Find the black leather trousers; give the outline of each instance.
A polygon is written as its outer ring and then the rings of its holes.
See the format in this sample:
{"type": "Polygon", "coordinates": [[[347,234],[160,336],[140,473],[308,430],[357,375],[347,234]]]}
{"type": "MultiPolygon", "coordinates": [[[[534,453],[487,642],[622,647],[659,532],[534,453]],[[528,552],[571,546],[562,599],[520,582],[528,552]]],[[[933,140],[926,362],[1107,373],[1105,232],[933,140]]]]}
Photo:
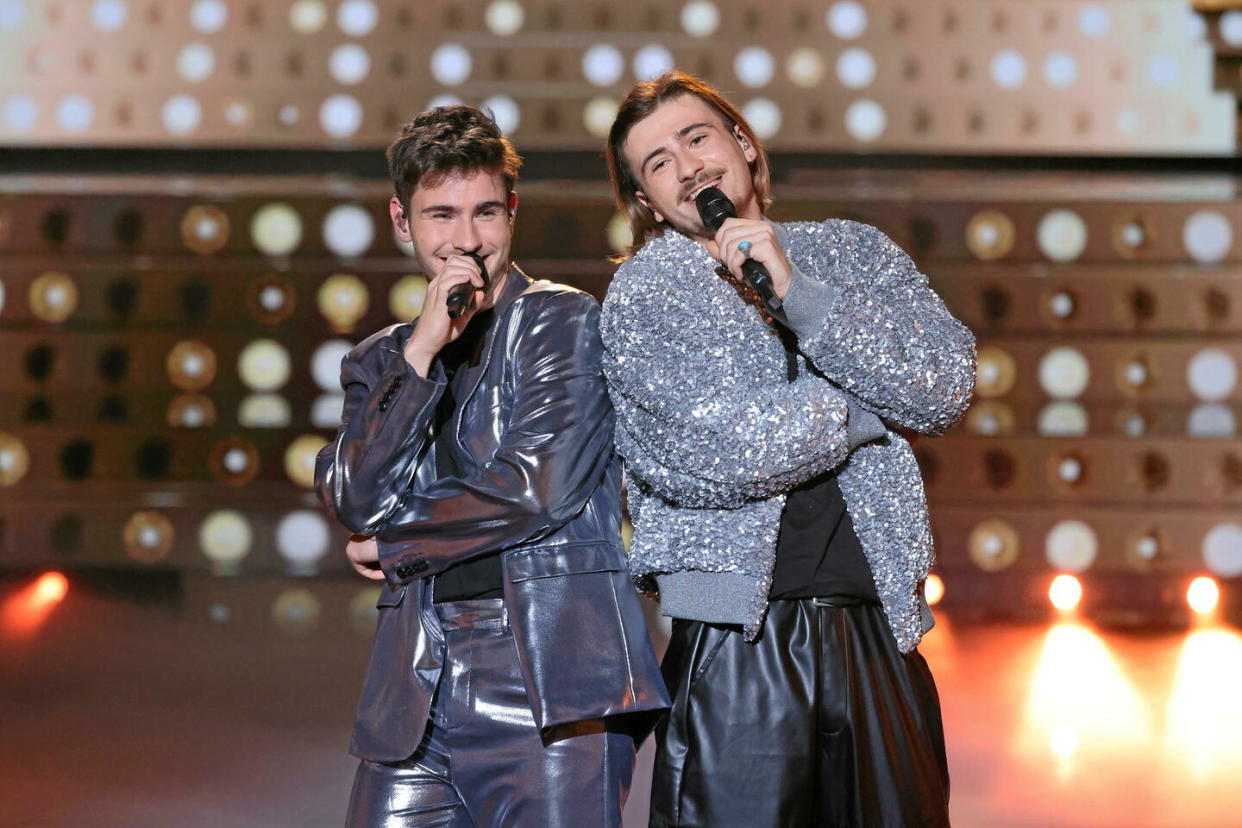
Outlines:
{"type": "Polygon", "coordinates": [[[948,775],[938,694],[926,663],[919,653],[900,654],[880,607],[868,604],[822,605],[821,599],[773,601],[760,640],[746,644],[739,629],[677,619],[662,667],[674,706],[658,728],[650,825],[713,828],[801,828],[805,826],[948,826],[948,775]]]}
{"type": "Polygon", "coordinates": [[[442,603],[435,606],[446,635],[444,667],[422,744],[410,759],[397,763],[360,762],[345,823],[350,828],[384,828],[492,826],[539,826],[543,828],[584,828],[619,825],[635,762],[634,736],[615,728],[610,720],[596,720],[559,727],[541,735],[534,721],[501,598],[442,603]]]}

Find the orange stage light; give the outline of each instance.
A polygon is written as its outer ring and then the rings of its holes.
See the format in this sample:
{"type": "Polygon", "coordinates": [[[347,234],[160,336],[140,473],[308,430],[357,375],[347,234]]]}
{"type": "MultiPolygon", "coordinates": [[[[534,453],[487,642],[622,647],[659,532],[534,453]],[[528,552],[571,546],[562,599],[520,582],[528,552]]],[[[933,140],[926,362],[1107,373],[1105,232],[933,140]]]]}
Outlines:
{"type": "Polygon", "coordinates": [[[933,573],[928,576],[925,583],[924,592],[924,596],[929,606],[936,606],[942,599],[945,592],[945,586],[942,578],[938,575],[933,573]]]}
{"type": "Polygon", "coordinates": [[[1214,611],[1219,603],[1220,591],[1218,584],[1213,578],[1205,576],[1193,578],[1186,592],[1186,600],[1191,609],[1198,614],[1205,615],[1214,611]]]}
{"type": "Polygon", "coordinates": [[[6,633],[13,635],[28,635],[33,633],[43,622],[54,608],[66,597],[69,586],[67,578],[59,572],[48,572],[39,577],[34,583],[10,597],[5,604],[3,612],[3,628],[6,633]]]}
{"type": "Polygon", "coordinates": [[[1075,609],[1081,600],[1083,593],[1083,589],[1080,582],[1074,575],[1063,574],[1056,577],[1051,584],[1048,591],[1049,599],[1053,606],[1062,611],[1069,611],[1075,609]]]}

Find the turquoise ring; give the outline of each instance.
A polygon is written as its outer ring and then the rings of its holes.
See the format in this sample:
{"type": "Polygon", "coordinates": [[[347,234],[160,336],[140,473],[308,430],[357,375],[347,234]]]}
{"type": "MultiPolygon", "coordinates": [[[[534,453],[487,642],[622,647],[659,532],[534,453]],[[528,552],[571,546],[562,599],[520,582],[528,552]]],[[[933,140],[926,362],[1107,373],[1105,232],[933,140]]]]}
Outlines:
{"type": "Polygon", "coordinates": [[[745,257],[749,258],[751,250],[753,246],[751,241],[747,240],[743,240],[737,244],[738,249],[745,257]]]}

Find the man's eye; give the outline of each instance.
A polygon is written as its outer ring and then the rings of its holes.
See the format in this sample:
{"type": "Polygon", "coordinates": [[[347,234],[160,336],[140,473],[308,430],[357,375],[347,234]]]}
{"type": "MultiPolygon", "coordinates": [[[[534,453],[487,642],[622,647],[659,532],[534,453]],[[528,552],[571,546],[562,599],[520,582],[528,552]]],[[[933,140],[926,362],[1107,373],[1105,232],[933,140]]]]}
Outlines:
{"type": "Polygon", "coordinates": [[[667,160],[661,160],[652,165],[652,172],[655,172],[659,170],[667,164],[667,160]]]}
{"type": "Polygon", "coordinates": [[[495,208],[490,208],[485,210],[480,213],[480,216],[486,218],[492,218],[498,216],[500,213],[499,209],[495,208]]]}
{"type": "Polygon", "coordinates": [[[706,135],[701,134],[693,137],[690,143],[692,147],[702,142],[706,137],[706,135]]]}

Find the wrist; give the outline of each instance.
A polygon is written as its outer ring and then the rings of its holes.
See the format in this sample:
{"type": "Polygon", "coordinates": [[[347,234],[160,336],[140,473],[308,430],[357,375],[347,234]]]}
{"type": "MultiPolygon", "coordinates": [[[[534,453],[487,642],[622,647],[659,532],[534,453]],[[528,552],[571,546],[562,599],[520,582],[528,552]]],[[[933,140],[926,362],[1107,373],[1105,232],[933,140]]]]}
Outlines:
{"type": "Polygon", "coordinates": [[[405,360],[421,377],[428,378],[430,366],[437,352],[411,340],[404,345],[403,354],[405,360]]]}

